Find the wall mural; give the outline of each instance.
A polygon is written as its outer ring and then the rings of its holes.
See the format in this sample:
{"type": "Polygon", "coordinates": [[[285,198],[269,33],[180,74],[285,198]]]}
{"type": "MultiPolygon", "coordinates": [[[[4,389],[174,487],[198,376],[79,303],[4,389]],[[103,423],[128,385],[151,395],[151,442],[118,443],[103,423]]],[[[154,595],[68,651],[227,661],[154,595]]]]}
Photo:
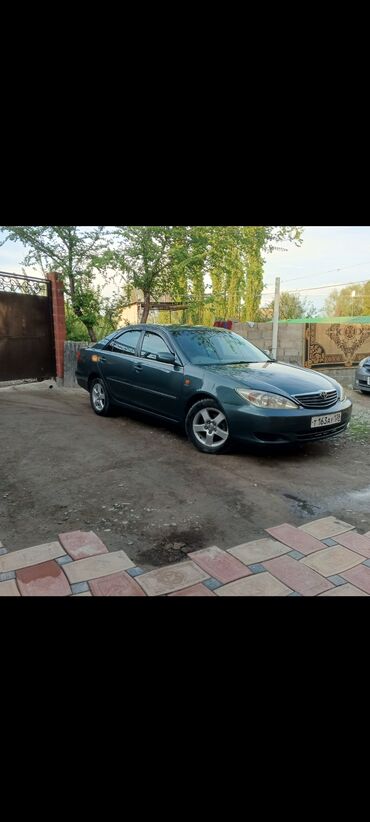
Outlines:
{"type": "Polygon", "coordinates": [[[360,324],[347,325],[341,324],[319,324],[306,324],[305,341],[305,367],[314,368],[320,365],[350,367],[357,365],[363,358],[370,355],[370,325],[360,324]]]}

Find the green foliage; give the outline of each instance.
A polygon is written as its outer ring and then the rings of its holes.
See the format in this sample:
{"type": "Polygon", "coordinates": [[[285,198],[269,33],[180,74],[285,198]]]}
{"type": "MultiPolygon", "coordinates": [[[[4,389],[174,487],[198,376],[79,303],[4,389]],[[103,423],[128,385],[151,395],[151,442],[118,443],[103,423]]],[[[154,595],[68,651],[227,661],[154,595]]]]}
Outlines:
{"type": "Polygon", "coordinates": [[[334,289],[326,300],[325,304],[324,311],[327,316],[339,317],[370,315],[370,281],[364,284],[351,285],[340,290],[334,289]]]}
{"type": "MultiPolygon", "coordinates": [[[[318,313],[313,303],[304,298],[300,298],[298,295],[287,292],[282,292],[280,299],[280,320],[298,319],[308,317],[313,317],[318,313]]],[[[274,300],[267,307],[260,312],[261,319],[272,319],[274,312],[274,300]]]]}

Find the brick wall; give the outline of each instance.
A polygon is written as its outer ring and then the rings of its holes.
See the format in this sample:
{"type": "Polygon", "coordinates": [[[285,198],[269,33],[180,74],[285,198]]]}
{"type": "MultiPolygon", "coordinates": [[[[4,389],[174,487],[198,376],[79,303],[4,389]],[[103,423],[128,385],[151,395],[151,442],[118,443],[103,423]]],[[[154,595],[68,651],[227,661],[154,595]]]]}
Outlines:
{"type": "Polygon", "coordinates": [[[54,335],[56,367],[56,379],[57,383],[62,383],[64,374],[64,343],[66,339],[66,331],[65,314],[63,286],[56,273],[52,272],[47,275],[47,278],[51,284],[52,308],[54,335]]]}
{"type": "MultiPolygon", "coordinates": [[[[277,358],[280,361],[303,366],[305,354],[305,324],[289,324],[279,323],[278,347],[277,358]]],[[[233,331],[248,340],[262,350],[272,350],[272,344],[273,324],[271,323],[233,323],[233,331]]]]}

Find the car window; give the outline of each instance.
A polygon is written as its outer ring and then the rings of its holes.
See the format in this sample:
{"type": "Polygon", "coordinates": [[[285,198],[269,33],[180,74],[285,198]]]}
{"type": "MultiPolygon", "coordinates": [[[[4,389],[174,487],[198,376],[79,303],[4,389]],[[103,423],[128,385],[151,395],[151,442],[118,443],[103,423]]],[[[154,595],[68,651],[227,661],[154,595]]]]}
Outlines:
{"type": "Polygon", "coordinates": [[[141,356],[150,359],[155,359],[159,353],[171,353],[169,348],[160,336],[156,334],[151,332],[147,332],[144,337],[142,347],[141,356]]]}
{"type": "Polygon", "coordinates": [[[180,329],[171,331],[178,344],[192,364],[209,365],[215,364],[222,365],[244,363],[269,362],[270,358],[245,339],[236,334],[229,331],[218,329],[180,329]]]}
{"type": "Polygon", "coordinates": [[[122,334],[111,343],[111,349],[117,353],[119,353],[131,355],[135,355],[137,347],[141,334],[141,330],[134,330],[130,331],[127,331],[122,334]]]}

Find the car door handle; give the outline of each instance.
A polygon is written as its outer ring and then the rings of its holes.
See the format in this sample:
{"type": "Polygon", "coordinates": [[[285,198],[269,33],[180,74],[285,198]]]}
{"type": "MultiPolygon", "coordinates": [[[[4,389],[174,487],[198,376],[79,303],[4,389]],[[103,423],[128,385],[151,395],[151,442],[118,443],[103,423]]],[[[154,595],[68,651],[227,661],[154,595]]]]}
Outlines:
{"type": "Polygon", "coordinates": [[[135,366],[135,371],[139,373],[141,372],[143,367],[141,366],[143,365],[139,364],[135,366]]]}

